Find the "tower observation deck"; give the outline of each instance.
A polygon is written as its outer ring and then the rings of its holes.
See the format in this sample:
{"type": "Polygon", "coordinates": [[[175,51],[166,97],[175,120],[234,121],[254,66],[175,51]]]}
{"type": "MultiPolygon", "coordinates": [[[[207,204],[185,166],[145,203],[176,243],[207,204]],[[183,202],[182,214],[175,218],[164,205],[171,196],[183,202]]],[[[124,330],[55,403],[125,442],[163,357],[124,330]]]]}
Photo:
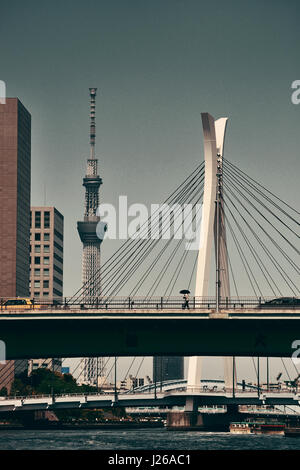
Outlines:
{"type": "MultiPolygon", "coordinates": [[[[83,221],[78,221],[77,226],[78,232],[83,245],[82,272],[82,280],[83,284],[95,277],[96,272],[100,266],[100,247],[102,240],[96,233],[97,224],[99,223],[100,217],[96,215],[99,202],[99,188],[102,183],[102,179],[98,174],[98,160],[95,156],[95,141],[96,133],[95,116],[96,94],[97,88],[90,88],[90,155],[87,161],[87,168],[85,177],[83,179],[83,185],[85,188],[85,204],[84,217],[83,221]]],[[[100,295],[101,286],[99,275],[96,282],[91,284],[88,294],[89,297],[96,297],[100,295]]]]}

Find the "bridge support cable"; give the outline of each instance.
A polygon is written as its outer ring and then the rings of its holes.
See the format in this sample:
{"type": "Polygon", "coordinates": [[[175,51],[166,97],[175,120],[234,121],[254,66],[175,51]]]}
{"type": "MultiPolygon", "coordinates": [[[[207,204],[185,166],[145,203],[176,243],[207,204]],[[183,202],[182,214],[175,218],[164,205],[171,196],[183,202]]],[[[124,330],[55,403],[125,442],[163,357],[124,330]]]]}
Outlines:
{"type": "MultiPolygon", "coordinates": [[[[233,189],[237,190],[238,195],[242,197],[245,201],[247,203],[266,221],[267,221],[270,226],[275,230],[278,235],[284,239],[295,252],[296,252],[299,256],[300,252],[290,240],[277,229],[272,222],[268,219],[264,215],[249,199],[231,180],[230,185],[226,183],[227,188],[239,203],[256,222],[264,232],[267,236],[268,232],[263,229],[261,225],[256,219],[250,211],[246,209],[240,198],[234,195],[233,189]]],[[[297,264],[293,263],[291,259],[288,260],[297,268],[297,264]]],[[[296,234],[297,238],[300,238],[294,231],[291,232],[294,234],[296,234]]],[[[278,248],[280,246],[277,244],[278,248]]]]}
{"type": "Polygon", "coordinates": [[[138,375],[141,368],[145,359],[145,357],[142,357],[141,361],[136,372],[135,377],[136,378],[138,378],[138,375]]]}
{"type": "Polygon", "coordinates": [[[130,364],[129,368],[128,368],[126,373],[123,379],[123,382],[125,382],[130,371],[137,357],[138,356],[134,356],[130,364]]]}
{"type": "MultiPolygon", "coordinates": [[[[142,250],[136,252],[133,258],[129,255],[126,261],[128,262],[127,267],[126,275],[125,279],[127,280],[129,276],[137,270],[142,264],[147,257],[158,244],[163,236],[167,231],[168,229],[173,227],[177,217],[181,214],[181,210],[180,206],[175,213],[169,228],[167,223],[166,225],[161,227],[161,238],[154,240],[150,240],[150,243],[146,243],[142,250]],[[136,264],[131,264],[137,260],[136,264]]],[[[179,201],[182,204],[191,203],[197,188],[193,184],[185,198],[179,201]]],[[[111,295],[116,294],[116,287],[115,287],[114,291],[109,294],[111,295]]],[[[156,220],[155,227],[159,226],[159,220],[156,220]]],[[[197,187],[200,181],[196,181],[197,187]]],[[[119,285],[117,287],[119,287],[121,283],[119,281],[119,285]]],[[[124,273],[124,267],[122,268],[124,273]]],[[[163,250],[166,248],[164,246],[163,250]]],[[[115,279],[112,280],[115,281],[115,279]]]]}
{"type": "Polygon", "coordinates": [[[4,387],[7,382],[14,373],[14,363],[13,361],[9,361],[8,367],[6,367],[8,361],[6,361],[6,364],[5,364],[1,367],[0,372],[2,372],[0,375],[0,389],[4,387]]]}
{"type": "MultiPolygon", "coordinates": [[[[234,290],[237,298],[239,299],[239,294],[235,277],[231,260],[230,252],[229,251],[227,242],[227,238],[225,236],[224,240],[224,243],[220,245],[220,251],[221,259],[228,259],[229,274],[231,277],[234,286],[234,290]]],[[[226,215],[224,209],[224,205],[223,196],[221,196],[222,200],[221,199],[220,210],[221,214],[220,218],[221,226],[221,232],[225,233],[226,217],[226,215]]]]}
{"type": "MultiPolygon", "coordinates": [[[[259,188],[266,192],[279,201],[287,207],[292,211],[298,215],[300,215],[300,212],[281,199],[261,184],[252,178],[244,172],[231,162],[225,158],[223,158],[223,161],[233,169],[236,173],[238,175],[244,178],[247,182],[247,184],[252,184],[253,187],[256,191],[261,193],[266,199],[268,198],[271,202],[272,200],[265,195],[264,194],[259,188]]],[[[292,219],[292,216],[291,216],[278,206],[278,208],[290,218],[292,219]]],[[[300,226],[299,222],[295,219],[293,219],[296,224],[300,226]]],[[[274,201],[273,204],[275,205],[274,201]]]]}
{"type": "Polygon", "coordinates": [[[294,368],[296,372],[298,377],[299,377],[299,372],[295,363],[294,362],[292,358],[290,359],[294,368]]]}
{"type": "MultiPolygon", "coordinates": [[[[199,176],[203,175],[204,162],[202,162],[172,193],[164,202],[163,204],[167,204],[172,205],[176,203],[185,193],[199,176]]],[[[112,267],[118,261],[125,250],[128,254],[128,248],[134,249],[139,241],[139,240],[130,238],[126,240],[121,246],[102,266],[102,270],[106,270],[107,266],[112,267]]],[[[75,293],[68,303],[70,304],[75,303],[83,297],[84,293],[89,287],[89,286],[93,281],[92,277],[75,293]]],[[[138,234],[141,235],[145,229],[148,230],[149,222],[151,218],[150,218],[139,228],[138,234]]],[[[154,214],[160,210],[158,209],[154,214]]]]}
{"type": "MultiPolygon", "coordinates": [[[[183,237],[179,240],[166,261],[163,261],[163,256],[169,246],[171,246],[171,242],[173,242],[176,235],[183,225],[184,220],[177,229],[172,237],[168,241],[161,251],[159,252],[154,260],[143,275],[142,277],[131,292],[130,295],[135,295],[153,270],[157,265],[159,261],[163,262],[163,265],[161,270],[152,284],[145,297],[145,299],[150,298],[154,295],[155,290],[158,286],[166,273],[172,262],[176,259],[175,256],[184,241],[183,237]]],[[[200,211],[198,206],[202,197],[202,193],[200,196],[193,205],[194,210],[196,207],[196,212],[188,225],[187,230],[191,227],[197,215],[197,210],[200,211]]],[[[188,252],[188,249],[185,250],[185,256],[188,252]]],[[[189,247],[192,242],[189,242],[189,247]]]]}
{"type": "MultiPolygon", "coordinates": [[[[236,187],[235,185],[231,183],[231,186],[227,185],[227,186],[229,190],[236,200],[242,207],[250,216],[256,223],[264,233],[272,242],[285,258],[292,266],[296,271],[299,275],[300,271],[296,263],[291,259],[271,236],[268,231],[266,231],[253,215],[250,212],[241,201],[239,197],[235,195],[232,189],[236,187]]],[[[241,191],[237,190],[240,197],[241,195],[245,201],[249,203],[256,211],[257,212],[261,214],[260,210],[256,207],[243,195],[241,191]]],[[[293,247],[293,248],[295,252],[300,253],[294,245],[290,242],[289,241],[289,245],[293,247]]],[[[273,226],[271,222],[269,223],[273,226]]],[[[300,237],[296,234],[298,238],[300,237]]]]}
{"type": "MultiPolygon", "coordinates": [[[[283,267],[281,263],[278,263],[278,256],[277,260],[266,245],[258,235],[253,229],[249,223],[243,215],[239,210],[237,206],[227,192],[227,188],[237,203],[241,205],[245,212],[249,214],[254,221],[263,231],[265,234],[265,230],[247,209],[243,203],[239,199],[228,186],[225,182],[226,191],[224,193],[227,208],[238,226],[241,233],[244,233],[241,227],[238,223],[230,208],[227,206],[229,201],[237,213],[243,221],[250,232],[254,237],[261,247],[264,253],[281,277],[282,279],[293,293],[295,295],[299,290],[296,285],[283,267]]],[[[287,254],[279,247],[278,247],[276,242],[272,244],[280,251],[280,252],[294,269],[294,264],[287,254]]],[[[268,239],[273,240],[271,236],[267,232],[266,234],[268,239]]],[[[279,288],[273,280],[278,292],[282,295],[279,288]]],[[[259,265],[263,264],[260,258],[259,265]]],[[[253,245],[251,245],[253,251],[255,251],[253,245]]],[[[276,294],[273,290],[273,294],[276,295],[276,294]]],[[[269,273],[269,277],[273,279],[270,275],[269,273]]]]}
{"type": "MultiPolygon", "coordinates": [[[[191,246],[192,240],[190,240],[187,245],[187,246],[178,262],[174,272],[165,291],[163,295],[167,297],[168,300],[172,294],[174,290],[175,285],[178,279],[182,269],[187,257],[190,252],[190,248],[191,246]]],[[[188,227],[188,228],[192,225],[196,218],[198,214],[197,215],[197,210],[199,211],[200,210],[199,206],[196,210],[196,212],[193,217],[188,227]]],[[[202,191],[199,200],[203,198],[203,194],[202,191]]],[[[197,253],[196,260],[197,262],[198,256],[198,250],[197,253]]],[[[197,226],[197,230],[201,229],[197,226]]]]}
{"type": "Polygon", "coordinates": [[[81,358],[77,365],[75,369],[73,370],[72,375],[77,381],[83,372],[83,368],[81,371],[81,368],[83,365],[86,358],[84,357],[82,358],[81,358]],[[75,375],[78,369],[79,369],[80,373],[77,378],[75,375]]]}
{"type": "MultiPolygon", "coordinates": [[[[238,230],[245,242],[258,267],[267,283],[272,291],[273,295],[277,295],[277,291],[281,296],[281,292],[279,288],[273,278],[268,272],[268,270],[262,262],[261,258],[248,238],[234,215],[226,202],[226,208],[229,213],[232,217],[238,230]],[[271,278],[273,285],[273,287],[270,281],[271,278]],[[275,285],[275,290],[274,288],[275,285]]],[[[263,296],[263,295],[259,287],[260,295],[263,296]]],[[[225,199],[230,199],[227,195],[225,199]]],[[[255,280],[257,276],[253,276],[255,280]]],[[[258,285],[257,281],[256,283],[257,287],[258,285]]],[[[224,191],[224,195],[226,194],[224,191]]]]}
{"type": "Polygon", "coordinates": [[[120,357],[112,357],[113,359],[113,363],[110,369],[106,375],[105,377],[106,381],[109,377],[112,371],[116,365],[119,358],[120,357]]]}
{"type": "Polygon", "coordinates": [[[287,376],[290,382],[292,381],[291,377],[289,373],[282,357],[280,358],[284,368],[287,376]]]}
{"type": "MultiPolygon", "coordinates": [[[[234,194],[233,192],[229,190],[235,199],[240,204],[245,211],[246,212],[250,214],[252,219],[256,222],[262,230],[267,236],[267,238],[271,240],[276,249],[280,250],[279,251],[285,259],[294,269],[298,274],[298,269],[296,265],[293,261],[281,248],[268,233],[265,232],[263,228],[256,220],[247,210],[246,208],[234,194]]],[[[242,216],[236,205],[229,196],[227,196],[230,201],[238,214],[240,215],[245,224],[262,247],[263,245],[264,251],[269,254],[268,255],[274,259],[270,251],[267,247],[258,236],[251,226],[247,221],[244,216],[242,216]]],[[[287,273],[284,273],[290,280],[292,282],[287,273]]],[[[282,266],[277,264],[277,269],[282,266]]]]}
{"type": "Polygon", "coordinates": [[[227,215],[225,215],[226,226],[227,225],[229,229],[234,243],[243,265],[245,271],[253,291],[258,300],[259,296],[254,286],[255,285],[261,297],[263,296],[263,294],[257,281],[255,276],[254,275],[246,257],[241,246],[229,221],[227,215]]]}
{"type": "MultiPolygon", "coordinates": [[[[103,282],[103,296],[109,295],[111,297],[119,292],[123,286],[134,273],[136,273],[139,268],[153,251],[162,239],[165,233],[168,233],[173,226],[182,209],[178,207],[175,212],[169,226],[168,221],[162,225],[160,238],[153,240],[145,240],[147,243],[139,250],[135,252],[134,256],[128,256],[124,263],[120,268],[116,278],[114,274],[110,276],[108,285],[103,282]],[[109,291],[113,284],[114,286],[113,290],[109,291]]],[[[199,180],[196,187],[191,187],[187,195],[180,203],[183,204],[192,204],[195,194],[199,194],[199,180]]],[[[179,230],[183,223],[183,221],[173,235],[162,249],[161,253],[165,251],[166,248],[179,230]]],[[[193,208],[200,202],[200,198],[193,204],[193,208]]],[[[156,227],[160,222],[156,221],[156,227]]],[[[152,263],[152,267],[155,266],[156,263],[152,263]]],[[[136,290],[136,285],[133,290],[136,290]]]]}
{"type": "MultiPolygon", "coordinates": [[[[183,239],[182,237],[181,239],[176,245],[165,262],[161,270],[155,280],[146,294],[145,299],[151,298],[154,294],[156,288],[157,288],[174,259],[177,252],[181,246],[183,239]]],[[[137,291],[136,286],[139,289],[144,281],[149,275],[158,262],[158,261],[162,259],[162,256],[167,249],[170,244],[174,239],[174,237],[170,238],[161,252],[159,252],[154,261],[148,269],[144,274],[143,277],[135,287],[135,290],[131,292],[134,296],[137,291]]],[[[193,206],[193,208],[201,201],[201,196],[193,206]]],[[[174,235],[175,236],[183,224],[181,224],[178,228],[174,235]]],[[[188,225],[188,229],[191,226],[192,222],[188,225]]]]}
{"type": "MultiPolygon", "coordinates": [[[[288,230],[299,239],[300,237],[290,226],[275,213],[274,208],[273,210],[269,207],[254,193],[248,187],[246,182],[241,181],[236,175],[229,170],[224,172],[227,178],[227,182],[230,183],[230,186],[234,186],[235,188],[244,199],[250,203],[250,199],[245,195],[247,194],[251,198],[255,201],[272,216],[288,230]],[[242,193],[243,190],[246,194],[242,193]]],[[[257,210],[257,208],[251,203],[252,207],[263,217],[264,217],[261,211],[257,210]]],[[[293,218],[290,219],[293,221],[299,226],[298,222],[293,218]]],[[[272,223],[266,218],[265,220],[274,227],[272,223]]],[[[299,253],[299,251],[295,249],[295,247],[291,244],[295,251],[299,253]]],[[[284,237],[285,241],[289,242],[289,240],[284,237]]],[[[276,205],[275,208],[280,209],[278,205],[276,205]]],[[[279,230],[278,233],[282,236],[279,230]]]]}
{"type": "Polygon", "coordinates": [[[299,234],[291,228],[290,224],[295,224],[299,227],[299,222],[287,210],[293,211],[296,215],[300,213],[261,185],[235,167],[226,160],[226,182],[228,191],[236,201],[235,208],[238,211],[236,203],[240,206],[244,214],[248,214],[262,233],[271,243],[267,247],[252,227],[253,224],[249,224],[243,216],[243,220],[247,227],[263,249],[268,258],[279,275],[281,279],[288,287],[294,296],[299,294],[299,282],[293,280],[285,268],[285,263],[298,275],[300,274],[299,263],[295,263],[294,254],[290,255],[280,245],[271,234],[270,230],[266,230],[262,225],[246,206],[246,203],[257,213],[273,227],[276,234],[283,238],[294,252],[300,253],[292,241],[292,237],[295,236],[298,242],[299,238],[299,234]],[[282,230],[286,230],[286,235],[282,234],[267,217],[262,214],[263,210],[275,218],[277,222],[283,225],[282,230]],[[266,206],[266,203],[262,202],[258,196],[263,197],[265,202],[269,203],[271,208],[266,206]],[[277,201],[284,205],[285,208],[280,207],[277,201]],[[265,194],[264,190],[273,197],[272,198],[265,194]],[[286,221],[282,221],[282,217],[287,217],[286,221]],[[276,249],[276,254],[271,253],[276,249]],[[284,258],[281,262],[281,257],[284,258]]]}
{"type": "MultiPolygon", "coordinates": [[[[134,253],[133,256],[131,253],[127,254],[125,261],[120,266],[118,265],[110,276],[105,285],[105,287],[103,282],[103,288],[102,295],[106,295],[108,291],[110,296],[117,294],[115,291],[109,292],[109,287],[116,282],[116,272],[119,280],[122,275],[127,277],[128,272],[132,272],[138,268],[141,265],[148,255],[159,242],[161,238],[159,238],[156,240],[142,240],[141,245],[134,253]],[[138,260],[133,266],[132,262],[136,260],[138,260]]],[[[196,190],[193,186],[187,196],[190,199],[185,198],[179,201],[182,204],[191,202],[191,193],[193,194],[196,190]]],[[[176,218],[180,213],[180,207],[178,207],[174,217],[171,223],[171,229],[175,222],[176,218]]],[[[169,228],[166,223],[165,226],[161,226],[161,237],[166,233],[169,228]]],[[[159,225],[159,221],[158,219],[154,225],[155,230],[159,225]]],[[[123,283],[119,283],[119,285],[123,283]]]]}

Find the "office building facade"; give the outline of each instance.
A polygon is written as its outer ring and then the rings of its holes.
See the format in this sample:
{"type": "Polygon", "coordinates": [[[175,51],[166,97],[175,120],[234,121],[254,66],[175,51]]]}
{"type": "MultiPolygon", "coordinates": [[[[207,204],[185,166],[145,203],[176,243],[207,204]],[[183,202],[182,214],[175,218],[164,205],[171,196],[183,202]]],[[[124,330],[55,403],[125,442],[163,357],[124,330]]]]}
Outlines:
{"type": "Polygon", "coordinates": [[[62,371],[62,362],[61,358],[49,358],[47,359],[32,359],[28,361],[28,375],[29,375],[34,371],[41,368],[45,368],[49,369],[54,372],[58,372],[61,373],[62,371]]]}
{"type": "Polygon", "coordinates": [[[162,382],[168,380],[184,379],[184,357],[172,356],[167,356],[159,357],[155,356],[153,359],[153,382],[162,382]]]}
{"type": "Polygon", "coordinates": [[[0,297],[29,296],[29,246],[30,224],[30,195],[31,173],[31,115],[17,98],[7,98],[5,104],[0,104],[0,257],[1,261],[0,272],[0,297]]]}
{"type": "Polygon", "coordinates": [[[64,229],[64,216],[54,207],[31,207],[31,214],[30,245],[30,294],[32,298],[52,301],[53,300],[61,300],[63,296],[63,251],[64,229]]]}

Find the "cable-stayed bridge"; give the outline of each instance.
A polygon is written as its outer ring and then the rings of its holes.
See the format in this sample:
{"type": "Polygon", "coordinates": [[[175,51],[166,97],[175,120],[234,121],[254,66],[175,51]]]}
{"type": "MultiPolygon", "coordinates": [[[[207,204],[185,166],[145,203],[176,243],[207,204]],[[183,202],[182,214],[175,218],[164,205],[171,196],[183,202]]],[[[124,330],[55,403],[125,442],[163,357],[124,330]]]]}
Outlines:
{"type": "Polygon", "coordinates": [[[27,357],[123,355],[190,355],[187,391],[198,386],[202,377],[200,355],[223,355],[226,387],[232,389],[237,380],[234,360],[227,356],[292,356],[292,344],[300,338],[299,317],[300,274],[299,261],[299,211],[260,182],[256,181],[228,159],[224,159],[224,143],[227,118],[215,119],[207,113],[202,113],[204,140],[204,160],[172,193],[149,219],[139,224],[134,236],[128,239],[64,305],[35,305],[32,310],[6,309],[2,302],[0,322],[2,339],[7,343],[7,358],[27,357]],[[182,288],[192,292],[188,302],[176,297],[182,288]],[[95,286],[101,286],[100,295],[95,296],[95,286]],[[211,261],[214,246],[215,262],[211,261]]]}

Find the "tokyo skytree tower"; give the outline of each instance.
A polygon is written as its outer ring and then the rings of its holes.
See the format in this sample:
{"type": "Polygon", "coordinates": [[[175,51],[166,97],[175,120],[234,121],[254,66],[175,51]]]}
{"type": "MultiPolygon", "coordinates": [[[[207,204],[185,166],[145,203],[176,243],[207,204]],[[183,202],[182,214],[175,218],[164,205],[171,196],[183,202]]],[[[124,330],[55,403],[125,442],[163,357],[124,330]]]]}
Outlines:
{"type": "Polygon", "coordinates": [[[100,276],[97,272],[100,268],[100,247],[102,240],[96,233],[96,229],[100,219],[96,214],[99,203],[99,188],[102,183],[102,179],[98,174],[98,160],[95,156],[95,139],[96,135],[95,116],[95,105],[97,88],[90,88],[90,155],[87,161],[87,166],[86,175],[83,179],[83,185],[85,188],[85,203],[84,220],[77,223],[77,227],[80,238],[83,244],[82,273],[82,280],[84,285],[88,281],[88,287],[85,292],[86,301],[100,295],[101,286],[100,285],[100,276]],[[92,278],[96,280],[91,282],[92,278]]]}
{"type": "MultiPolygon", "coordinates": [[[[95,139],[96,135],[95,116],[96,94],[97,88],[89,88],[90,94],[90,155],[87,161],[87,168],[85,177],[83,179],[83,185],[85,188],[85,199],[84,220],[77,223],[78,232],[83,245],[82,272],[82,280],[83,284],[87,283],[83,301],[89,303],[95,301],[95,298],[101,296],[101,288],[99,271],[100,269],[100,246],[103,238],[99,237],[99,230],[97,236],[96,229],[101,217],[96,215],[99,204],[99,188],[102,183],[102,179],[98,174],[98,160],[95,156],[95,139]]],[[[83,358],[81,370],[80,374],[82,383],[98,386],[98,376],[103,374],[104,369],[103,358],[86,357],[88,358],[83,358]]]]}

